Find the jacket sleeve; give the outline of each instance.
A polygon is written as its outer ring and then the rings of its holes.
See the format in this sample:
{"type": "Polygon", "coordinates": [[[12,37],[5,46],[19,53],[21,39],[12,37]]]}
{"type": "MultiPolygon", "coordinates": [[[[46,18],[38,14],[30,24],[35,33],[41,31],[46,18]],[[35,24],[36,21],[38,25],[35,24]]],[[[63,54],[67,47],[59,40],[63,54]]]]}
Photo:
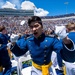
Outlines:
{"type": "Polygon", "coordinates": [[[11,47],[11,51],[17,56],[20,56],[26,53],[28,50],[26,43],[26,40],[25,39],[21,39],[17,41],[13,47],[11,47]]]}

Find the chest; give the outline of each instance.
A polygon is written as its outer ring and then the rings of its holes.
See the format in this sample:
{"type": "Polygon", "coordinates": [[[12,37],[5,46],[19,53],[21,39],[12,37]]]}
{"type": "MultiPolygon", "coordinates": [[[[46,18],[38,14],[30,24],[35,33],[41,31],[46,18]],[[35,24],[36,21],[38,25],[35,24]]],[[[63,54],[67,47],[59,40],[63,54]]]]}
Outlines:
{"type": "Polygon", "coordinates": [[[52,47],[53,40],[46,39],[42,41],[36,40],[37,41],[31,40],[29,40],[28,43],[29,50],[31,50],[33,52],[38,52],[42,53],[44,51],[49,51],[52,47]]]}

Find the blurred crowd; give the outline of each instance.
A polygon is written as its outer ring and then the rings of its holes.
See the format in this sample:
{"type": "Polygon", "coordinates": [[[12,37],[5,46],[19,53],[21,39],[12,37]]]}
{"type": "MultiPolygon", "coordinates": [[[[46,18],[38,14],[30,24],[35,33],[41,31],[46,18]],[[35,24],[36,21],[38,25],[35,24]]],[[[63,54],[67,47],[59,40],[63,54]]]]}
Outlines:
{"type": "MultiPolygon", "coordinates": [[[[9,34],[15,33],[19,33],[24,34],[25,30],[28,30],[29,33],[31,33],[29,28],[27,24],[27,19],[28,21],[29,16],[23,16],[25,17],[21,16],[4,16],[2,17],[1,15],[0,20],[0,25],[4,25],[7,29],[9,34]],[[20,22],[25,21],[22,23],[20,22]]],[[[47,18],[41,17],[43,22],[44,30],[46,31],[52,29],[50,30],[54,30],[55,25],[65,25],[69,22],[75,22],[75,18],[65,18],[64,16],[64,19],[59,18],[61,19],[53,19],[49,18],[51,19],[47,18]]]]}

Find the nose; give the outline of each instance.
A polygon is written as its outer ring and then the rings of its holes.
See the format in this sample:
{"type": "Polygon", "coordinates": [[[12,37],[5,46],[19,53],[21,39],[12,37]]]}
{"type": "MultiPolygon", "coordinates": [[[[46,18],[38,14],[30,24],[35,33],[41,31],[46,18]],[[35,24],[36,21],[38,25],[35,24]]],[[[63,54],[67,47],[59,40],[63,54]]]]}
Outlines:
{"type": "Polygon", "coordinates": [[[34,26],[32,30],[35,31],[36,29],[34,26]]]}

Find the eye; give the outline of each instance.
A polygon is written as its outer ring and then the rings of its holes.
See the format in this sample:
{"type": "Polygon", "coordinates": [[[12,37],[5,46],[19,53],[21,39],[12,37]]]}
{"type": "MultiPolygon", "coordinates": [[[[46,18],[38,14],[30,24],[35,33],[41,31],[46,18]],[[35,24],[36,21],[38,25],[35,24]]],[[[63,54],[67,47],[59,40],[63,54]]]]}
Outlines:
{"type": "Polygon", "coordinates": [[[33,26],[35,27],[35,28],[39,26],[38,24],[33,26]]]}
{"type": "Polygon", "coordinates": [[[30,26],[31,30],[32,28],[36,28],[40,25],[36,24],[38,25],[30,26]]]}

